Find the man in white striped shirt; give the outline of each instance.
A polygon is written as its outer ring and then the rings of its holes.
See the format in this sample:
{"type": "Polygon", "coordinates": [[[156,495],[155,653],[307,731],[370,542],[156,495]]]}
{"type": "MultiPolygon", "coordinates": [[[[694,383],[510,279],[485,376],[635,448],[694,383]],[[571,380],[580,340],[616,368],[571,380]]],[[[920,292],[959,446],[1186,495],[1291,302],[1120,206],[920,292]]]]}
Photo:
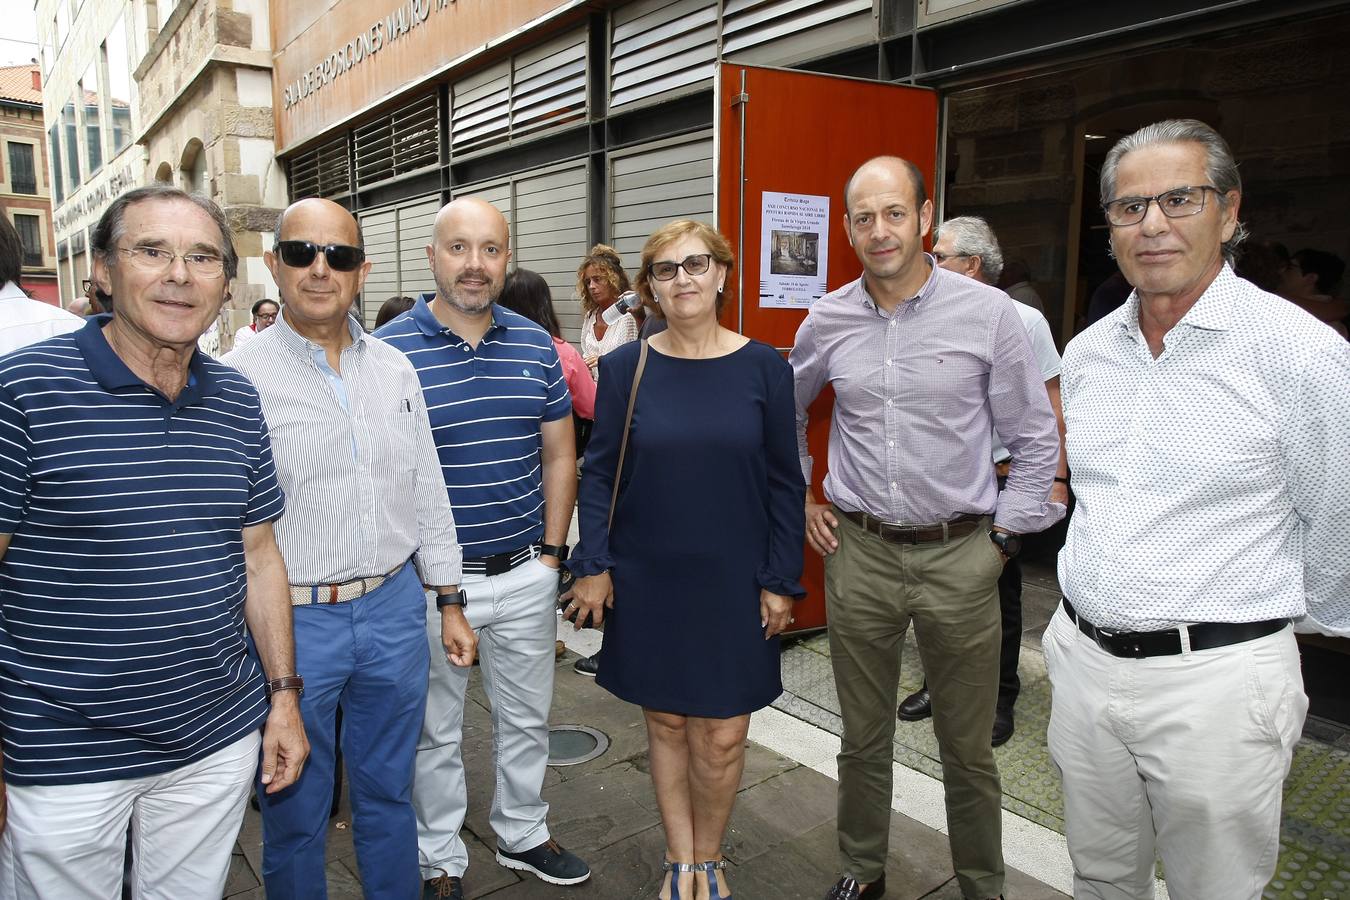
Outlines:
{"type": "Polygon", "coordinates": [[[278,220],[273,250],[264,254],[285,306],[277,323],[224,359],[254,381],[274,442],[277,476],[290,501],[276,533],[290,576],[298,668],[307,680],[301,709],[313,749],[306,775],[290,790],[262,798],[265,885],[270,900],[324,896],[326,826],[335,775],[335,710],[342,707],[342,746],[352,794],[354,842],[366,899],[403,900],[420,895],[416,823],[411,800],[415,752],[426,700],[429,662],[423,584],[435,585],[443,656],[454,666],[470,666],[477,641],[464,615],[460,581],[461,553],[416,372],[403,354],[365,333],[349,313],[369,269],[357,221],[346,210],[328,200],[307,199],[290,206],[278,220]]]}

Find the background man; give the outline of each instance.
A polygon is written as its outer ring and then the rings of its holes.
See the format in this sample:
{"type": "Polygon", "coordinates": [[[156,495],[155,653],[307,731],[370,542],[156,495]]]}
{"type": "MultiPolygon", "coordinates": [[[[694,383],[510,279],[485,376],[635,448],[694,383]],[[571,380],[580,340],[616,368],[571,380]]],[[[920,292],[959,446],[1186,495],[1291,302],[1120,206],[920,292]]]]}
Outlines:
{"type": "Polygon", "coordinates": [[[998,680],[999,616],[995,583],[1006,559],[1019,550],[1018,534],[1043,528],[1063,515],[1063,506],[1046,502],[1056,466],[1055,421],[1027,339],[1008,298],[1001,291],[942,270],[921,250],[933,216],[918,168],[897,157],[879,157],[858,168],[845,188],[845,227],[865,272],[861,278],[817,301],[799,330],[790,359],[796,372],[799,451],[809,485],[812,463],[806,444],[807,409],[827,382],[836,390],[825,490],[833,505],[819,505],[807,494],[807,540],[826,557],[826,596],[832,659],[844,726],[839,765],[839,844],[843,876],[827,895],[833,900],[881,897],[885,890],[897,683],[904,635],[912,619],[931,688],[934,725],[942,758],[954,869],[964,897],[981,900],[999,895],[1003,884],[999,780],[990,742],[998,680]],[[990,461],[995,430],[1014,455],[1006,489],[999,494],[990,461]]]}
{"type": "Polygon", "coordinates": [[[300,719],[285,571],[270,524],[284,511],[257,394],[242,375],[195,352],[197,338],[222,305],[238,265],[224,216],[211,201],[164,186],[133,190],[112,202],[93,232],[94,280],[117,300],[114,314],[89,319],[81,329],[17,352],[0,363],[0,626],[0,707],[10,819],[0,844],[0,884],[26,898],[119,897],[128,824],[134,822],[136,897],[211,897],[223,893],[231,852],[258,764],[258,726],[264,722],[261,780],[271,794],[295,782],[308,750],[300,719]],[[257,658],[270,680],[271,712],[257,658]],[[256,658],[245,645],[245,623],[256,647],[256,658]]]}
{"type": "MultiPolygon", "coordinates": [[[[1020,690],[1018,667],[1022,629],[1022,573],[1020,559],[1015,555],[1006,562],[998,581],[999,602],[1002,621],[999,686],[991,743],[996,748],[1010,740],[1014,730],[1014,706],[1020,690]]],[[[997,237],[984,219],[972,216],[950,218],[936,231],[932,255],[940,267],[991,285],[999,280],[1002,263],[1002,256],[997,237]]],[[[1063,452],[1063,423],[1060,400],[1059,378],[1061,363],[1048,322],[1039,311],[1015,299],[1014,306],[1029,340],[1057,422],[1060,446],[1059,459],[1054,483],[1049,498],[1051,502],[1068,504],[1068,471],[1063,452]]],[[[931,716],[931,699],[925,682],[924,686],[901,702],[897,714],[902,720],[917,721],[931,716]]],[[[1005,483],[1012,456],[995,435],[993,458],[1001,490],[1005,483]]]]}
{"type": "MultiPolygon", "coordinates": [[[[377,334],[407,354],[419,373],[465,557],[463,584],[469,599],[466,616],[480,635],[483,683],[492,707],[497,777],[490,821],[497,838],[497,862],[556,884],[576,884],[590,877],[588,865],[550,838],[542,792],[548,753],[547,723],[553,688],[557,569],[567,552],[565,542],[575,502],[576,476],[571,408],[562,368],[549,334],[534,323],[493,303],[503,288],[510,253],[507,221],[494,207],[478,198],[461,198],[439,211],[427,254],[438,292],[431,302],[421,298],[411,312],[387,324],[377,334]]],[[[468,858],[460,833],[468,803],[460,748],[468,672],[434,660],[424,728],[418,750],[415,794],[422,870],[440,895],[458,899],[468,858]]],[[[439,644],[438,621],[429,615],[428,639],[439,644]]]]}
{"type": "Polygon", "coordinates": [[[7,217],[0,215],[0,355],[47,338],[72,331],[84,325],[81,318],[58,307],[30,298],[19,286],[23,262],[23,247],[21,239],[7,217]]]}
{"type": "Polygon", "coordinates": [[[325,836],[335,768],[334,714],[341,705],[343,754],[350,777],[355,845],[365,897],[406,900],[422,890],[416,860],[416,822],[411,803],[414,755],[424,713],[429,659],[423,629],[425,614],[424,581],[447,599],[436,619],[445,644],[436,653],[458,666],[470,666],[476,641],[459,604],[460,551],[416,374],[403,354],[366,334],[349,312],[370,268],[355,218],[335,202],[314,198],[293,203],[277,221],[274,249],[263,255],[286,306],[281,320],[260,339],[225,358],[256,384],[274,441],[277,476],[288,497],[288,511],[277,524],[278,541],[290,575],[297,661],[309,680],[301,708],[313,749],[307,775],[290,790],[263,799],[264,875],[269,898],[317,897],[325,880],[325,836]]]}
{"type": "Polygon", "coordinates": [[[1064,782],[1066,825],[1077,898],[1152,898],[1155,849],[1161,854],[1171,895],[1192,900],[1255,900],[1272,875],[1278,851],[1282,786],[1307,708],[1290,618],[1329,634],[1350,635],[1350,472],[1350,345],[1305,312],[1235,276],[1228,264],[1243,231],[1238,221],[1241,187],[1237,165],[1224,139],[1201,121],[1173,120],[1150,125],[1116,143],[1102,164],[1101,191],[1113,252],[1134,290],[1126,304],[1072,340],[1064,356],[1063,399],[1076,508],[1058,564],[1064,599],[1042,641],[1054,695],[1048,743],[1064,782]]]}
{"type": "Polygon", "coordinates": [[[245,345],[262,331],[272,326],[277,320],[279,312],[279,305],[268,297],[256,302],[251,308],[252,322],[235,332],[233,339],[233,348],[237,349],[245,345]]]}

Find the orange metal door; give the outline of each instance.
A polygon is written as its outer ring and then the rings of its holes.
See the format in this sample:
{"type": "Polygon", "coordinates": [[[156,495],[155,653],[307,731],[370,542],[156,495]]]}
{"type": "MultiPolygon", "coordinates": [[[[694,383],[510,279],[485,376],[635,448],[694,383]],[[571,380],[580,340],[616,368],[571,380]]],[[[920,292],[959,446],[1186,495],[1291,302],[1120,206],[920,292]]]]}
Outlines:
{"type": "MultiPolygon", "coordinates": [[[[762,196],[767,191],[829,198],[828,223],[817,254],[827,260],[827,290],[833,290],[860,276],[861,267],[847,239],[844,223],[844,183],[859,164],[876,155],[899,155],[913,162],[924,173],[930,197],[934,192],[938,138],[938,96],[932,90],[848,78],[722,63],[717,77],[717,209],[719,229],[735,244],[738,271],[736,304],[730,304],[722,317],[725,325],[788,352],[806,309],[761,307],[761,250],[762,196]]],[[[809,595],[796,609],[794,630],[818,629],[826,624],[822,560],[808,545],[803,580],[809,595]]],[[[825,498],[821,485],[827,466],[827,442],[833,394],[827,389],[812,407],[807,441],[814,459],[813,484],[817,499],[825,498]]]]}

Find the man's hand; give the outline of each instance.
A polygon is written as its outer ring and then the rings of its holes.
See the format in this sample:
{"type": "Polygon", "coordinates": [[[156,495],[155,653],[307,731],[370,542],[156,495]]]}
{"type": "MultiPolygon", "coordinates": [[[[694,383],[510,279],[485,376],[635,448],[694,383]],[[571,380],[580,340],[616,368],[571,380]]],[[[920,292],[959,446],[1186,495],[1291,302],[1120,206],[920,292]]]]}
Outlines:
{"type": "Polygon", "coordinates": [[[838,525],[838,521],[828,504],[818,504],[809,499],[805,503],[806,533],[809,544],[822,556],[828,556],[838,548],[838,541],[834,532],[838,525]]]}
{"type": "Polygon", "coordinates": [[[447,606],[441,610],[442,643],[448,660],[453,666],[464,667],[471,666],[475,655],[478,636],[470,626],[462,608],[458,606],[447,606]]]}
{"type": "Polygon", "coordinates": [[[262,752],[262,782],[266,787],[265,793],[274,794],[295,783],[298,779],[310,751],[301,716],[298,691],[287,690],[274,693],[272,697],[272,709],[264,725],[262,752]]]}
{"type": "Polygon", "coordinates": [[[1069,488],[1067,484],[1059,481],[1055,481],[1052,486],[1051,490],[1048,497],[1049,502],[1062,504],[1067,506],[1069,499],[1069,488]]]}
{"type": "Polygon", "coordinates": [[[552,569],[556,570],[560,568],[561,562],[557,557],[546,554],[541,554],[538,559],[541,563],[552,569]]]}
{"type": "Polygon", "coordinates": [[[766,589],[761,589],[760,599],[762,624],[764,628],[764,635],[766,640],[786,630],[787,626],[794,621],[792,614],[794,603],[792,598],[771,592],[766,589]]]}
{"type": "Polygon", "coordinates": [[[590,627],[598,627],[603,621],[605,608],[613,609],[614,597],[612,580],[608,570],[597,575],[578,578],[572,589],[559,598],[568,602],[563,612],[564,617],[574,623],[574,630],[580,630],[589,619],[590,627]]]}

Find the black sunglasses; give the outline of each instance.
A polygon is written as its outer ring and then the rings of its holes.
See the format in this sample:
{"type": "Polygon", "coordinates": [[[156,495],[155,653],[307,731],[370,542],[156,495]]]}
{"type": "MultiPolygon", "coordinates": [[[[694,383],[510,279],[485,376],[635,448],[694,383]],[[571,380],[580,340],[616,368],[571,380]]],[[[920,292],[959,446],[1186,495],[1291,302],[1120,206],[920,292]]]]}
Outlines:
{"type": "Polygon", "coordinates": [[[323,251],[328,266],[335,271],[348,272],[357,269],[365,260],[365,251],[353,246],[332,244],[323,246],[306,241],[287,240],[281,241],[276,245],[279,257],[286,266],[301,268],[309,267],[314,261],[319,251],[323,251]]]}

